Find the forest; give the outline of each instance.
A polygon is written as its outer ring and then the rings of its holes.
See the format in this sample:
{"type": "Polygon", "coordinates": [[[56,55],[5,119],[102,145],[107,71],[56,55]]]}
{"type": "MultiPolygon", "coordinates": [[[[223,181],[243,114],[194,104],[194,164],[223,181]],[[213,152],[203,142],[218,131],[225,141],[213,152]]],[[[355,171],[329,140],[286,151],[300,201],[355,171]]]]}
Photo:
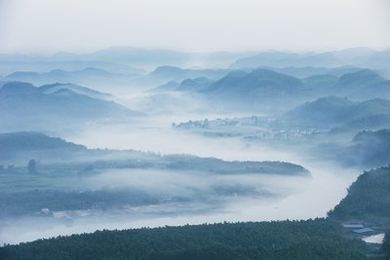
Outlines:
{"type": "Polygon", "coordinates": [[[335,209],[329,212],[329,217],[335,219],[346,221],[346,220],[357,219],[362,221],[374,223],[389,227],[390,221],[390,166],[386,166],[368,171],[359,176],[356,181],[352,184],[348,190],[348,194],[335,208],[335,209]]]}
{"type": "Polygon", "coordinates": [[[348,239],[342,236],[338,224],[324,219],[317,219],[304,221],[287,221],[232,223],[189,225],[178,227],[169,226],[157,228],[147,228],[118,231],[97,231],[92,234],[73,235],[68,237],[59,237],[47,240],[38,240],[31,243],[23,243],[17,246],[11,245],[0,248],[0,258],[5,259],[130,259],[281,259],[297,259],[301,260],[324,259],[365,259],[364,249],[365,245],[362,241],[348,239]]]}

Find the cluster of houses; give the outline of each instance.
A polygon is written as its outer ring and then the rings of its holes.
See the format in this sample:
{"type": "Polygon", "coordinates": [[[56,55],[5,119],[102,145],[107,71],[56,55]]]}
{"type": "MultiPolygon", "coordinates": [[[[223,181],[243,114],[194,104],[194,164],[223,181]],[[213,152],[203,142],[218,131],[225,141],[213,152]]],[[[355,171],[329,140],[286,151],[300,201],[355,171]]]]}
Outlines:
{"type": "Polygon", "coordinates": [[[342,226],[346,229],[350,230],[353,233],[359,235],[371,235],[377,233],[372,227],[367,226],[363,223],[354,222],[352,223],[343,223],[342,226]]]}

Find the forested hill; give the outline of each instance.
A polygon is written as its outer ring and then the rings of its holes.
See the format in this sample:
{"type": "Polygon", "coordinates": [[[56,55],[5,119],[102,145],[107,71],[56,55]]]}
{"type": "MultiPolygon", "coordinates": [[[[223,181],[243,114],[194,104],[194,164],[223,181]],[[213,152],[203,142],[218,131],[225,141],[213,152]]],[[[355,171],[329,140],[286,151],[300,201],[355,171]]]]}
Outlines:
{"type": "Polygon", "coordinates": [[[383,250],[385,254],[388,258],[389,260],[390,256],[390,231],[388,232],[387,232],[385,237],[383,246],[383,250]]]}
{"type": "Polygon", "coordinates": [[[252,222],[231,224],[227,223],[222,224],[200,225],[178,227],[148,228],[120,231],[98,231],[92,234],[73,235],[68,237],[62,237],[46,240],[40,240],[30,243],[25,243],[15,246],[7,246],[0,248],[0,259],[115,259],[222,259],[226,260],[233,259],[296,259],[303,260],[308,259],[335,259],[352,260],[365,259],[363,242],[356,240],[350,240],[341,236],[339,225],[322,219],[303,221],[261,222],[254,223],[252,222]]]}
{"type": "Polygon", "coordinates": [[[341,220],[358,220],[380,224],[389,227],[390,225],[390,166],[379,168],[364,173],[351,185],[348,191],[348,195],[336,206],[334,210],[329,213],[330,218],[341,220]]]}

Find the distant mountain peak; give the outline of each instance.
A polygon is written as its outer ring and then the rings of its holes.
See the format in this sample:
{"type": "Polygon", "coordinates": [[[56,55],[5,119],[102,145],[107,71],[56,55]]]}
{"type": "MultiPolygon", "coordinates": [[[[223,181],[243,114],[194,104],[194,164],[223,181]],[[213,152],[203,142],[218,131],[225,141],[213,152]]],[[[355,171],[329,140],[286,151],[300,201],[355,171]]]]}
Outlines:
{"type": "Polygon", "coordinates": [[[347,94],[352,91],[353,92],[363,87],[367,87],[374,84],[375,84],[386,80],[383,78],[377,73],[371,70],[367,69],[362,69],[357,71],[343,74],[339,79],[338,83],[337,84],[338,88],[342,90],[347,91],[345,94],[347,94]]]}
{"type": "Polygon", "coordinates": [[[20,82],[14,81],[16,82],[10,82],[6,83],[1,87],[0,91],[0,95],[29,95],[34,94],[39,92],[37,88],[32,85],[32,84],[24,82],[20,82]]]}
{"type": "Polygon", "coordinates": [[[163,65],[165,66],[159,66],[153,70],[151,74],[156,75],[161,75],[174,73],[181,72],[183,69],[179,67],[167,65],[163,65]]]}
{"type": "Polygon", "coordinates": [[[68,142],[60,138],[51,137],[39,132],[13,132],[11,133],[6,133],[0,134],[0,146],[12,150],[16,150],[25,151],[32,150],[55,149],[66,149],[83,150],[87,147],[69,142],[68,142]]]}
{"type": "Polygon", "coordinates": [[[241,70],[231,72],[210,86],[209,91],[219,91],[227,93],[231,92],[235,92],[240,91],[239,96],[246,95],[250,96],[257,94],[273,95],[274,94],[278,95],[280,94],[289,92],[294,89],[298,89],[304,84],[297,78],[284,74],[280,73],[267,69],[259,68],[261,69],[256,69],[250,72],[246,72],[241,70]]]}
{"type": "Polygon", "coordinates": [[[322,97],[315,100],[316,101],[306,103],[307,105],[318,106],[348,106],[356,103],[354,103],[354,102],[345,97],[329,96],[325,97],[322,97]]]}

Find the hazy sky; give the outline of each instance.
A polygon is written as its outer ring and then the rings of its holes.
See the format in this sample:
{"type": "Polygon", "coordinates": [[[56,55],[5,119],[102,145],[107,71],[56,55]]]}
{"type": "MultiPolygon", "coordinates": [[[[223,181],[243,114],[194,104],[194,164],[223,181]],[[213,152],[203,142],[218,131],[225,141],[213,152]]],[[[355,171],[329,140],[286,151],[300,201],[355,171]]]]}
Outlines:
{"type": "Polygon", "coordinates": [[[89,51],[110,46],[121,46],[175,48],[186,50],[240,50],[279,49],[302,50],[335,49],[362,46],[378,48],[390,47],[390,0],[384,0],[174,0],[4,0],[0,0],[0,52],[83,51],[89,51]]]}

